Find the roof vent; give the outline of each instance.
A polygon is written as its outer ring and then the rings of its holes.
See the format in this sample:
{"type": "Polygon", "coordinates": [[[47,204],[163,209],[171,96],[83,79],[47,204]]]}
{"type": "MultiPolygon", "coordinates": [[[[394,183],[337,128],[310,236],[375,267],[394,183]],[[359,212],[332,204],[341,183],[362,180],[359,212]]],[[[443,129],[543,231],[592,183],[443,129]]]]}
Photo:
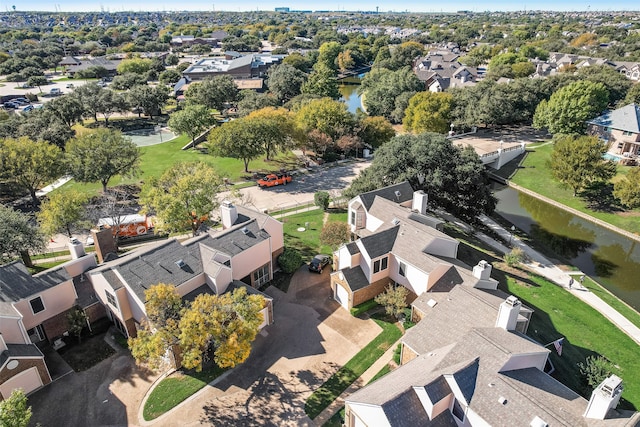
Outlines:
{"type": "Polygon", "coordinates": [[[537,416],[536,415],[532,421],[531,420],[530,427],[546,427],[549,425],[546,422],[537,416]]]}
{"type": "Polygon", "coordinates": [[[398,198],[400,198],[402,194],[399,190],[396,190],[395,192],[395,196],[398,198]]]}
{"type": "Polygon", "coordinates": [[[241,230],[242,232],[242,233],[246,235],[249,234],[249,231],[246,226],[244,228],[243,226],[241,230]]]}
{"type": "Polygon", "coordinates": [[[399,219],[394,217],[392,220],[392,224],[395,226],[399,225],[400,224],[400,220],[399,219]]]}
{"type": "Polygon", "coordinates": [[[180,259],[175,262],[175,263],[178,267],[182,268],[186,266],[186,263],[181,259],[180,259]]]}
{"type": "Polygon", "coordinates": [[[503,405],[506,405],[507,403],[507,399],[505,397],[501,396],[498,398],[498,402],[503,405]]]}

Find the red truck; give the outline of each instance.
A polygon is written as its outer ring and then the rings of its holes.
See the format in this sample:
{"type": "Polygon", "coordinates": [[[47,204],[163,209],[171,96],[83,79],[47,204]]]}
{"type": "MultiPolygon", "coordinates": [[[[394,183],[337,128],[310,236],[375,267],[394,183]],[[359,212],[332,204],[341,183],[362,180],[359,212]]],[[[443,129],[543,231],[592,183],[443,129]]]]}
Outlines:
{"type": "Polygon", "coordinates": [[[277,186],[280,185],[285,185],[288,183],[292,182],[292,176],[286,173],[280,174],[268,174],[263,178],[257,181],[257,183],[260,188],[277,186]]]}

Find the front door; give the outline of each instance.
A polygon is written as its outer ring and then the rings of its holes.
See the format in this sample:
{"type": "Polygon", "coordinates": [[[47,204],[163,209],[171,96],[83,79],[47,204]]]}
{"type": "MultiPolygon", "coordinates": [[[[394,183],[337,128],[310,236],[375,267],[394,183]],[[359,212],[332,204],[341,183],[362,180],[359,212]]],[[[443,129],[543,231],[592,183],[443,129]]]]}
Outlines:
{"type": "Polygon", "coordinates": [[[27,333],[30,339],[31,343],[37,343],[42,341],[46,339],[46,336],[43,329],[42,325],[37,325],[37,326],[28,330],[27,333]]]}

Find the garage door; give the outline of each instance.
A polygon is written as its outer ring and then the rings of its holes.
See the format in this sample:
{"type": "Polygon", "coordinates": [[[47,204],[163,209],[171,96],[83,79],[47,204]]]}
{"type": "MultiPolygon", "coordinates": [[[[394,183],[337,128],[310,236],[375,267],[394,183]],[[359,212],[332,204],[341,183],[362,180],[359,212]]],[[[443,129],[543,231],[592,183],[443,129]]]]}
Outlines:
{"type": "Polygon", "coordinates": [[[14,389],[20,388],[27,394],[42,386],[42,382],[40,376],[36,367],[32,367],[24,371],[9,379],[0,385],[0,392],[5,399],[9,397],[14,389]]]}
{"type": "Polygon", "coordinates": [[[336,289],[335,298],[345,309],[349,309],[349,296],[347,290],[341,286],[337,284],[336,285],[336,289]]]}

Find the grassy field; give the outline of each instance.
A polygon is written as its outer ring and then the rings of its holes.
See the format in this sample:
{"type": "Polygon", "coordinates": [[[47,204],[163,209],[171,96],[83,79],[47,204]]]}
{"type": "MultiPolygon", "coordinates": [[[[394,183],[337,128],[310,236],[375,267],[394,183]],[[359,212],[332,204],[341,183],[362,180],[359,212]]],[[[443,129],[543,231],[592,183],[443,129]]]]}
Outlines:
{"type": "MultiPolygon", "coordinates": [[[[283,217],[280,219],[284,224],[284,231],[286,246],[297,249],[302,255],[305,261],[309,258],[320,253],[331,255],[332,251],[330,247],[320,244],[319,238],[323,225],[324,211],[317,209],[310,211],[283,217]],[[305,231],[296,231],[301,227],[305,228],[305,231]]],[[[329,213],[328,221],[331,222],[335,221],[346,222],[346,212],[338,211],[329,213]]]]}
{"type": "MultiPolygon", "coordinates": [[[[553,144],[536,147],[527,153],[521,165],[511,178],[512,182],[550,198],[569,207],[573,208],[628,231],[635,233],[640,233],[640,215],[639,211],[625,212],[617,212],[595,211],[588,208],[585,199],[578,197],[574,197],[571,189],[562,187],[552,176],[548,164],[553,148],[553,144]]],[[[614,182],[621,179],[629,171],[630,167],[618,166],[618,174],[611,180],[614,182]]]]}
{"type": "MultiPolygon", "coordinates": [[[[221,177],[226,177],[232,182],[243,181],[247,179],[252,180],[252,174],[244,173],[244,163],[239,159],[215,157],[211,155],[202,153],[198,150],[181,150],[190,140],[188,136],[182,135],[173,140],[155,145],[140,147],[142,154],[140,168],[141,174],[136,178],[125,178],[118,176],[111,179],[109,183],[110,187],[122,184],[131,184],[143,182],[150,177],[158,177],[166,170],[176,163],[194,161],[202,161],[214,167],[221,177]]],[[[299,167],[298,161],[293,153],[289,152],[278,155],[268,163],[262,158],[250,162],[249,167],[250,171],[262,174],[272,171],[277,171],[283,168],[289,170],[299,167]]],[[[85,193],[94,194],[101,190],[101,185],[97,183],[84,184],[72,181],[59,188],[64,190],[73,189],[85,193]]]]}
{"type": "Polygon", "coordinates": [[[395,324],[375,319],[375,322],[384,330],[332,376],[318,389],[307,399],[305,406],[305,412],[312,420],[316,417],[327,407],[345,390],[358,378],[396,341],[400,338],[402,334],[399,328],[395,324]]]}
{"type": "Polygon", "coordinates": [[[615,366],[612,372],[623,378],[625,386],[621,407],[628,409],[640,408],[640,358],[638,358],[638,345],[598,312],[556,285],[540,277],[524,271],[507,267],[495,253],[481,249],[481,244],[473,238],[457,235],[462,241],[459,247],[459,259],[470,265],[474,265],[483,258],[493,265],[492,277],[500,281],[500,289],[516,296],[534,311],[528,331],[529,336],[543,345],[565,336],[562,358],[552,351],[549,357],[556,369],[552,376],[588,399],[591,391],[585,387],[577,364],[585,361],[588,356],[601,355],[608,359],[615,366]]]}
{"type": "Polygon", "coordinates": [[[213,368],[199,372],[177,372],[165,378],[153,389],[146,402],[143,411],[143,416],[146,421],[152,420],[167,412],[192,395],[204,387],[225,371],[215,365],[213,368]]]}

